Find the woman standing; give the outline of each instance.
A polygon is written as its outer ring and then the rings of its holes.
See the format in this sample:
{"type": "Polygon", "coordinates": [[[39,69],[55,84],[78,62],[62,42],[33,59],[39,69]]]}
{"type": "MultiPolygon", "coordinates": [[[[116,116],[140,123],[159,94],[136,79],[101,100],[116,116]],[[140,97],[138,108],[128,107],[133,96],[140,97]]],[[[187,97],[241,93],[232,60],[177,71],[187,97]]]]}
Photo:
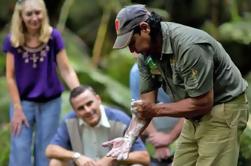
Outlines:
{"type": "Polygon", "coordinates": [[[43,0],[18,0],[12,17],[10,34],[6,37],[3,45],[3,49],[6,54],[6,73],[8,88],[11,99],[10,112],[11,126],[12,130],[11,139],[11,149],[9,163],[10,166],[29,166],[33,165],[40,166],[48,166],[48,161],[45,155],[45,149],[56,130],[59,121],[61,106],[61,101],[60,97],[63,90],[63,86],[57,74],[57,67],[65,83],[72,89],[80,84],[75,72],[69,64],[62,37],[59,31],[49,25],[47,13],[45,4],[43,0]]]}

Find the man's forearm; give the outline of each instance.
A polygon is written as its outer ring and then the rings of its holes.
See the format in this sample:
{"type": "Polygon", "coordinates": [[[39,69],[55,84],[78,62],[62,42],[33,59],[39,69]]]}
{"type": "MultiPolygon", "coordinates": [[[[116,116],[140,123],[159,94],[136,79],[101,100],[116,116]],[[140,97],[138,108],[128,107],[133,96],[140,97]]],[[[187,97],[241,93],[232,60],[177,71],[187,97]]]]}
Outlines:
{"type": "Polygon", "coordinates": [[[205,94],[197,97],[183,99],[179,101],[171,103],[165,103],[155,104],[153,107],[153,108],[156,113],[155,117],[156,116],[161,116],[180,117],[192,118],[194,117],[203,115],[207,113],[212,109],[213,105],[213,91],[211,90],[205,94]]]}
{"type": "Polygon", "coordinates": [[[117,160],[111,157],[107,157],[105,156],[99,160],[97,160],[97,164],[101,166],[103,165],[108,166],[116,166],[117,164],[117,160]]]}
{"type": "Polygon", "coordinates": [[[129,138],[132,142],[134,142],[136,138],[140,135],[147,126],[149,124],[150,120],[151,119],[147,120],[140,119],[135,115],[133,113],[132,118],[132,119],[128,128],[125,133],[125,137],[129,138]]]}
{"type": "Polygon", "coordinates": [[[128,159],[119,161],[119,163],[124,164],[140,164],[146,166],[148,166],[150,162],[150,158],[148,153],[146,152],[148,151],[136,151],[134,152],[130,152],[129,155],[128,159]]]}
{"type": "MultiPolygon", "coordinates": [[[[150,122],[152,118],[150,119],[141,119],[137,116],[137,112],[135,112],[134,108],[131,107],[132,119],[130,124],[125,134],[125,136],[129,136],[134,139],[141,134],[148,125],[150,122]]],[[[154,103],[155,101],[156,95],[156,91],[150,91],[150,92],[142,94],[141,93],[141,98],[143,99],[154,103]]],[[[133,100],[131,104],[132,106],[133,102],[133,100]]]]}
{"type": "Polygon", "coordinates": [[[49,145],[46,150],[46,156],[49,158],[54,158],[64,160],[71,160],[73,159],[73,155],[75,152],[67,150],[57,145],[49,145]]]}

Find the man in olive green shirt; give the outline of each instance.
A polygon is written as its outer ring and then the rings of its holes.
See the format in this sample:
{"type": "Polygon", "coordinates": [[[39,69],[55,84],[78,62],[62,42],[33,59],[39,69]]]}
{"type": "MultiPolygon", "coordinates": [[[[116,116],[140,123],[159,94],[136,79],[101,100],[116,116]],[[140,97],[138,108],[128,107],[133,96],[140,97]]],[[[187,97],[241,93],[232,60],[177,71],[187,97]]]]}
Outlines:
{"type": "Polygon", "coordinates": [[[116,18],[115,25],[117,37],[113,48],[123,48],[128,46],[131,52],[140,54],[138,58],[138,62],[141,79],[140,87],[141,91],[141,100],[132,102],[132,109],[136,115],[131,124],[126,135],[122,138],[111,141],[105,144],[113,145],[113,149],[106,155],[111,156],[126,156],[131,145],[131,143],[143,130],[153,117],[161,116],[182,117],[186,118],[181,135],[178,142],[173,165],[176,166],[233,166],[237,165],[239,150],[239,141],[240,135],[245,128],[248,118],[248,103],[245,92],[248,86],[247,82],[243,79],[240,72],[222,46],[222,45],[205,32],[191,27],[169,22],[162,22],[161,18],[156,14],[147,10],[144,5],[132,5],[121,9],[116,18]],[[155,104],[157,85],[151,73],[157,73],[161,75],[162,81],[162,86],[165,90],[173,99],[174,103],[169,103],[155,104]]]}

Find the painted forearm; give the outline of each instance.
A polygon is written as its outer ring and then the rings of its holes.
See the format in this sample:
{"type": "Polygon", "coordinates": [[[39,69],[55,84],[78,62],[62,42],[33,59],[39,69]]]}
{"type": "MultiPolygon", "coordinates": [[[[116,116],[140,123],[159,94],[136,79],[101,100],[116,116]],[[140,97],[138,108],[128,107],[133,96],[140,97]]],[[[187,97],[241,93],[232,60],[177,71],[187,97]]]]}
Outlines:
{"type": "Polygon", "coordinates": [[[125,134],[126,139],[127,138],[129,138],[130,141],[132,142],[136,141],[135,140],[140,134],[148,123],[146,121],[142,120],[141,121],[138,117],[137,119],[137,116],[133,115],[132,118],[131,122],[125,134]]]}
{"type": "Polygon", "coordinates": [[[130,124],[126,132],[124,137],[128,138],[131,142],[134,142],[135,140],[141,133],[146,127],[149,123],[150,121],[151,120],[147,121],[143,119],[140,119],[137,115],[137,113],[133,107],[133,104],[134,100],[132,100],[131,107],[132,119],[130,124]]]}

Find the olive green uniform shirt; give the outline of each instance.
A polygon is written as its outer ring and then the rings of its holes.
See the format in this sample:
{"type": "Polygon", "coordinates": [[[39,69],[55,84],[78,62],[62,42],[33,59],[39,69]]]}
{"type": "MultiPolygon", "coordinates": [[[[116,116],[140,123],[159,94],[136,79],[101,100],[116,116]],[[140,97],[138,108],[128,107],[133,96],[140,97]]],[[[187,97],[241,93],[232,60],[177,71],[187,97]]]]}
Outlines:
{"type": "Polygon", "coordinates": [[[156,89],[158,85],[153,77],[153,73],[160,73],[162,80],[162,85],[165,90],[173,99],[175,101],[190,97],[196,97],[204,94],[213,89],[214,93],[214,104],[226,102],[231,100],[245,91],[248,85],[246,81],[242,77],[240,72],[230,58],[228,54],[224,49],[221,44],[205,32],[191,27],[169,22],[161,22],[161,26],[163,39],[162,48],[162,53],[160,58],[152,57],[153,60],[156,65],[156,69],[151,69],[146,63],[148,56],[141,55],[138,59],[141,80],[140,81],[140,90],[142,94],[156,89]]]}

